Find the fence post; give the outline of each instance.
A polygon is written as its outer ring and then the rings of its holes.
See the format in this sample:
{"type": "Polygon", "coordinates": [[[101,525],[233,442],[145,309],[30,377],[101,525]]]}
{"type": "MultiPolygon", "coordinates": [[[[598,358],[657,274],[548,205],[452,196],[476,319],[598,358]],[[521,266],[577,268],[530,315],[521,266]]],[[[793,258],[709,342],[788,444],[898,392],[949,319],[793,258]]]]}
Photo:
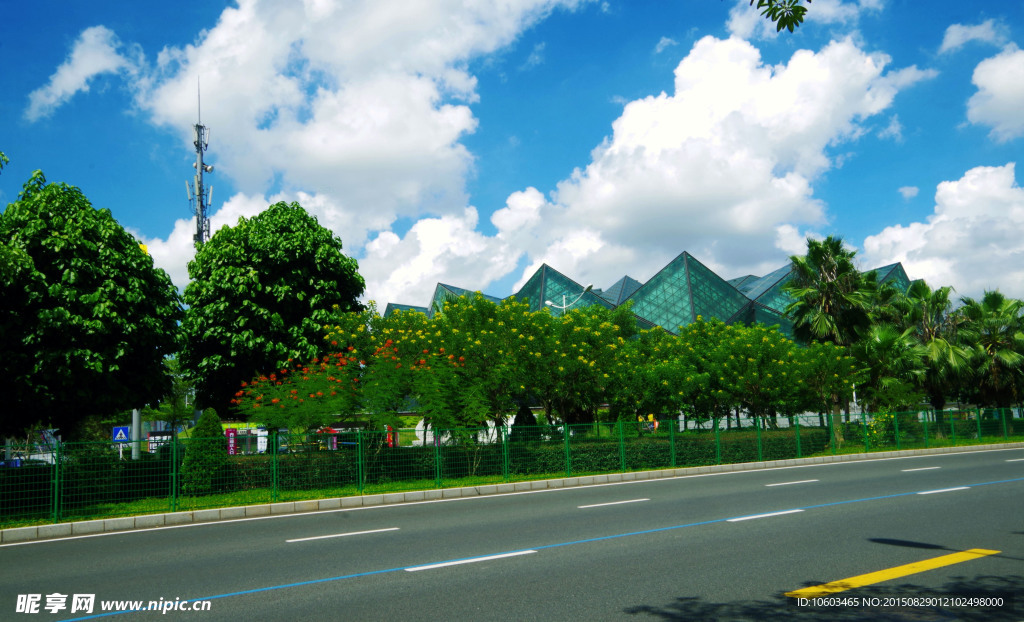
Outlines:
{"type": "Polygon", "coordinates": [[[925,410],[924,417],[923,427],[924,431],[924,441],[926,450],[929,446],[928,424],[929,412],[925,410]]]}
{"type": "Polygon", "coordinates": [[[950,425],[950,435],[953,442],[953,446],[957,445],[956,437],[955,418],[951,416],[949,419],[950,425]]]}
{"type": "Polygon", "coordinates": [[[357,428],[357,492],[361,495],[363,491],[363,484],[365,473],[363,461],[363,449],[362,430],[357,428]]]}
{"type": "Polygon", "coordinates": [[[835,433],[834,429],[835,421],[836,417],[831,413],[826,414],[826,418],[828,422],[828,427],[829,437],[833,455],[836,455],[837,451],[837,446],[835,433]]]}
{"type": "Polygon", "coordinates": [[[899,429],[898,420],[898,413],[894,413],[893,418],[894,431],[895,435],[896,445],[897,450],[899,451],[901,446],[899,429]]]}
{"type": "MultiPolygon", "coordinates": [[[[280,451],[280,432],[278,431],[273,437],[272,447],[269,448],[271,452],[271,498],[272,502],[277,502],[278,476],[278,463],[280,451]]],[[[289,446],[291,443],[291,439],[289,439],[289,446]]]]}
{"type": "Polygon", "coordinates": [[[980,443],[982,438],[982,430],[981,421],[982,413],[980,407],[976,407],[977,436],[978,443],[980,443]]]}
{"type": "Polygon", "coordinates": [[[616,421],[616,425],[618,437],[619,452],[621,472],[625,473],[627,469],[626,464],[626,457],[624,443],[624,436],[623,423],[621,419],[616,421]]]}
{"type": "MultiPolygon", "coordinates": [[[[441,448],[441,444],[435,435],[434,452],[435,474],[435,488],[441,488],[442,486],[443,474],[441,448]]],[[[454,437],[449,430],[449,436],[453,438],[454,437]]]]}
{"type": "Polygon", "coordinates": [[[676,468],[677,464],[676,435],[675,437],[676,428],[679,422],[678,415],[672,418],[670,425],[670,454],[671,468],[676,468]]]}
{"type": "Polygon", "coordinates": [[[172,435],[171,450],[171,477],[170,504],[172,513],[177,511],[177,500],[178,478],[177,465],[178,467],[178,438],[176,430],[172,435]]]}
{"type": "Polygon", "coordinates": [[[720,465],[722,464],[721,455],[720,434],[719,429],[719,418],[713,416],[714,426],[715,443],[716,451],[716,464],[720,465]]]}
{"type": "Polygon", "coordinates": [[[792,427],[795,421],[796,444],[797,456],[798,459],[802,458],[801,436],[800,429],[800,422],[799,415],[794,417],[790,416],[790,423],[792,427]]]}
{"type": "Polygon", "coordinates": [[[570,478],[572,474],[571,459],[571,454],[569,438],[569,423],[563,423],[564,433],[565,463],[566,461],[566,476],[570,478]]]}
{"type": "Polygon", "coordinates": [[[870,442],[868,434],[866,419],[866,413],[862,412],[861,414],[863,435],[865,448],[865,452],[870,452],[870,442]]]}
{"type": "Polygon", "coordinates": [[[60,485],[61,455],[62,441],[58,440],[56,444],[54,459],[53,480],[52,519],[54,523],[59,522],[60,516],[60,500],[61,496],[60,485]]]}
{"type": "Polygon", "coordinates": [[[509,430],[507,426],[501,426],[499,430],[502,446],[502,460],[503,478],[505,482],[509,482],[510,480],[509,430]]]}
{"type": "Polygon", "coordinates": [[[756,430],[757,445],[758,453],[758,462],[763,461],[763,449],[761,428],[760,417],[754,416],[753,418],[754,422],[754,426],[756,430]]]}
{"type": "Polygon", "coordinates": [[[1004,441],[1008,439],[1008,430],[1006,420],[1006,411],[1010,409],[999,409],[1001,417],[1003,430],[1004,434],[1004,441]]]}

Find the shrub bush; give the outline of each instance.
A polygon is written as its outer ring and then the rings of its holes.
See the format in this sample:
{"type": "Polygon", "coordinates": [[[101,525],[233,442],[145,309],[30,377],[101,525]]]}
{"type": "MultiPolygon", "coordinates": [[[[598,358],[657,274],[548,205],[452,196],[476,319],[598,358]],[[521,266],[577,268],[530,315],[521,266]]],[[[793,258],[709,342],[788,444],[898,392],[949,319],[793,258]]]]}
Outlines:
{"type": "Polygon", "coordinates": [[[204,411],[192,433],[191,437],[187,444],[181,471],[182,492],[186,495],[201,495],[224,491],[229,474],[227,455],[227,441],[219,418],[213,408],[204,411]]]}

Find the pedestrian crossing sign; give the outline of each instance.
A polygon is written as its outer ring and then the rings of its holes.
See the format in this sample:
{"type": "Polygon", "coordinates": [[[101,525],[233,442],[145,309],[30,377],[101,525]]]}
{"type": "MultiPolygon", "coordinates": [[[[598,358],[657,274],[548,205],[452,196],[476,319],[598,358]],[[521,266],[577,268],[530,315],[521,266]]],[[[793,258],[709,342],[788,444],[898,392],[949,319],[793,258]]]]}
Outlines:
{"type": "Polygon", "coordinates": [[[115,443],[125,443],[130,442],[130,426],[115,426],[113,429],[112,438],[115,443]]]}

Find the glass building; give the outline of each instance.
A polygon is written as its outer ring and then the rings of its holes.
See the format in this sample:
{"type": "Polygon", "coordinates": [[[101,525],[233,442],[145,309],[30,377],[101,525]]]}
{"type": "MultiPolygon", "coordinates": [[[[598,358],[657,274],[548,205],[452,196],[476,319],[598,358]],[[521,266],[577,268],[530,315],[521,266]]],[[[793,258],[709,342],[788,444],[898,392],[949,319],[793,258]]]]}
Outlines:
{"type": "MultiPolygon", "coordinates": [[[[785,334],[792,335],[792,324],[784,315],[785,309],[792,300],[783,288],[793,277],[790,264],[785,265],[763,276],[749,275],[727,280],[718,275],[687,252],[683,252],[644,283],[625,275],[605,290],[594,288],[586,292],[585,286],[544,263],[513,296],[518,300],[528,302],[531,310],[537,311],[546,306],[556,315],[565,313],[564,307],[575,308],[598,305],[611,309],[630,301],[640,328],[662,327],[672,333],[696,320],[698,316],[708,319],[715,318],[727,323],[778,325],[785,334]]],[[[427,307],[390,303],[386,306],[385,315],[401,310],[416,310],[431,316],[443,307],[445,300],[477,292],[440,283],[427,307]]],[[[874,270],[878,284],[889,284],[905,291],[911,282],[901,264],[895,263],[874,270]]],[[[483,294],[479,294],[497,303],[503,299],[483,294]]]]}

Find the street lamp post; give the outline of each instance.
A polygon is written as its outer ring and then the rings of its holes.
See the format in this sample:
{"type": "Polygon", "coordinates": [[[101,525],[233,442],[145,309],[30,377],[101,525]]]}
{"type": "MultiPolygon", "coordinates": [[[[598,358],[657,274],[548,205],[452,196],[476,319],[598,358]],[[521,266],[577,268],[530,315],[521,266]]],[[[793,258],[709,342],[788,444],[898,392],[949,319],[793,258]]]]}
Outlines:
{"type": "Polygon", "coordinates": [[[546,305],[559,310],[564,314],[566,310],[576,304],[585,294],[593,289],[593,284],[588,284],[582,292],[570,303],[566,303],[567,296],[563,292],[562,296],[563,300],[561,306],[557,305],[549,300],[544,301],[546,305]]]}

